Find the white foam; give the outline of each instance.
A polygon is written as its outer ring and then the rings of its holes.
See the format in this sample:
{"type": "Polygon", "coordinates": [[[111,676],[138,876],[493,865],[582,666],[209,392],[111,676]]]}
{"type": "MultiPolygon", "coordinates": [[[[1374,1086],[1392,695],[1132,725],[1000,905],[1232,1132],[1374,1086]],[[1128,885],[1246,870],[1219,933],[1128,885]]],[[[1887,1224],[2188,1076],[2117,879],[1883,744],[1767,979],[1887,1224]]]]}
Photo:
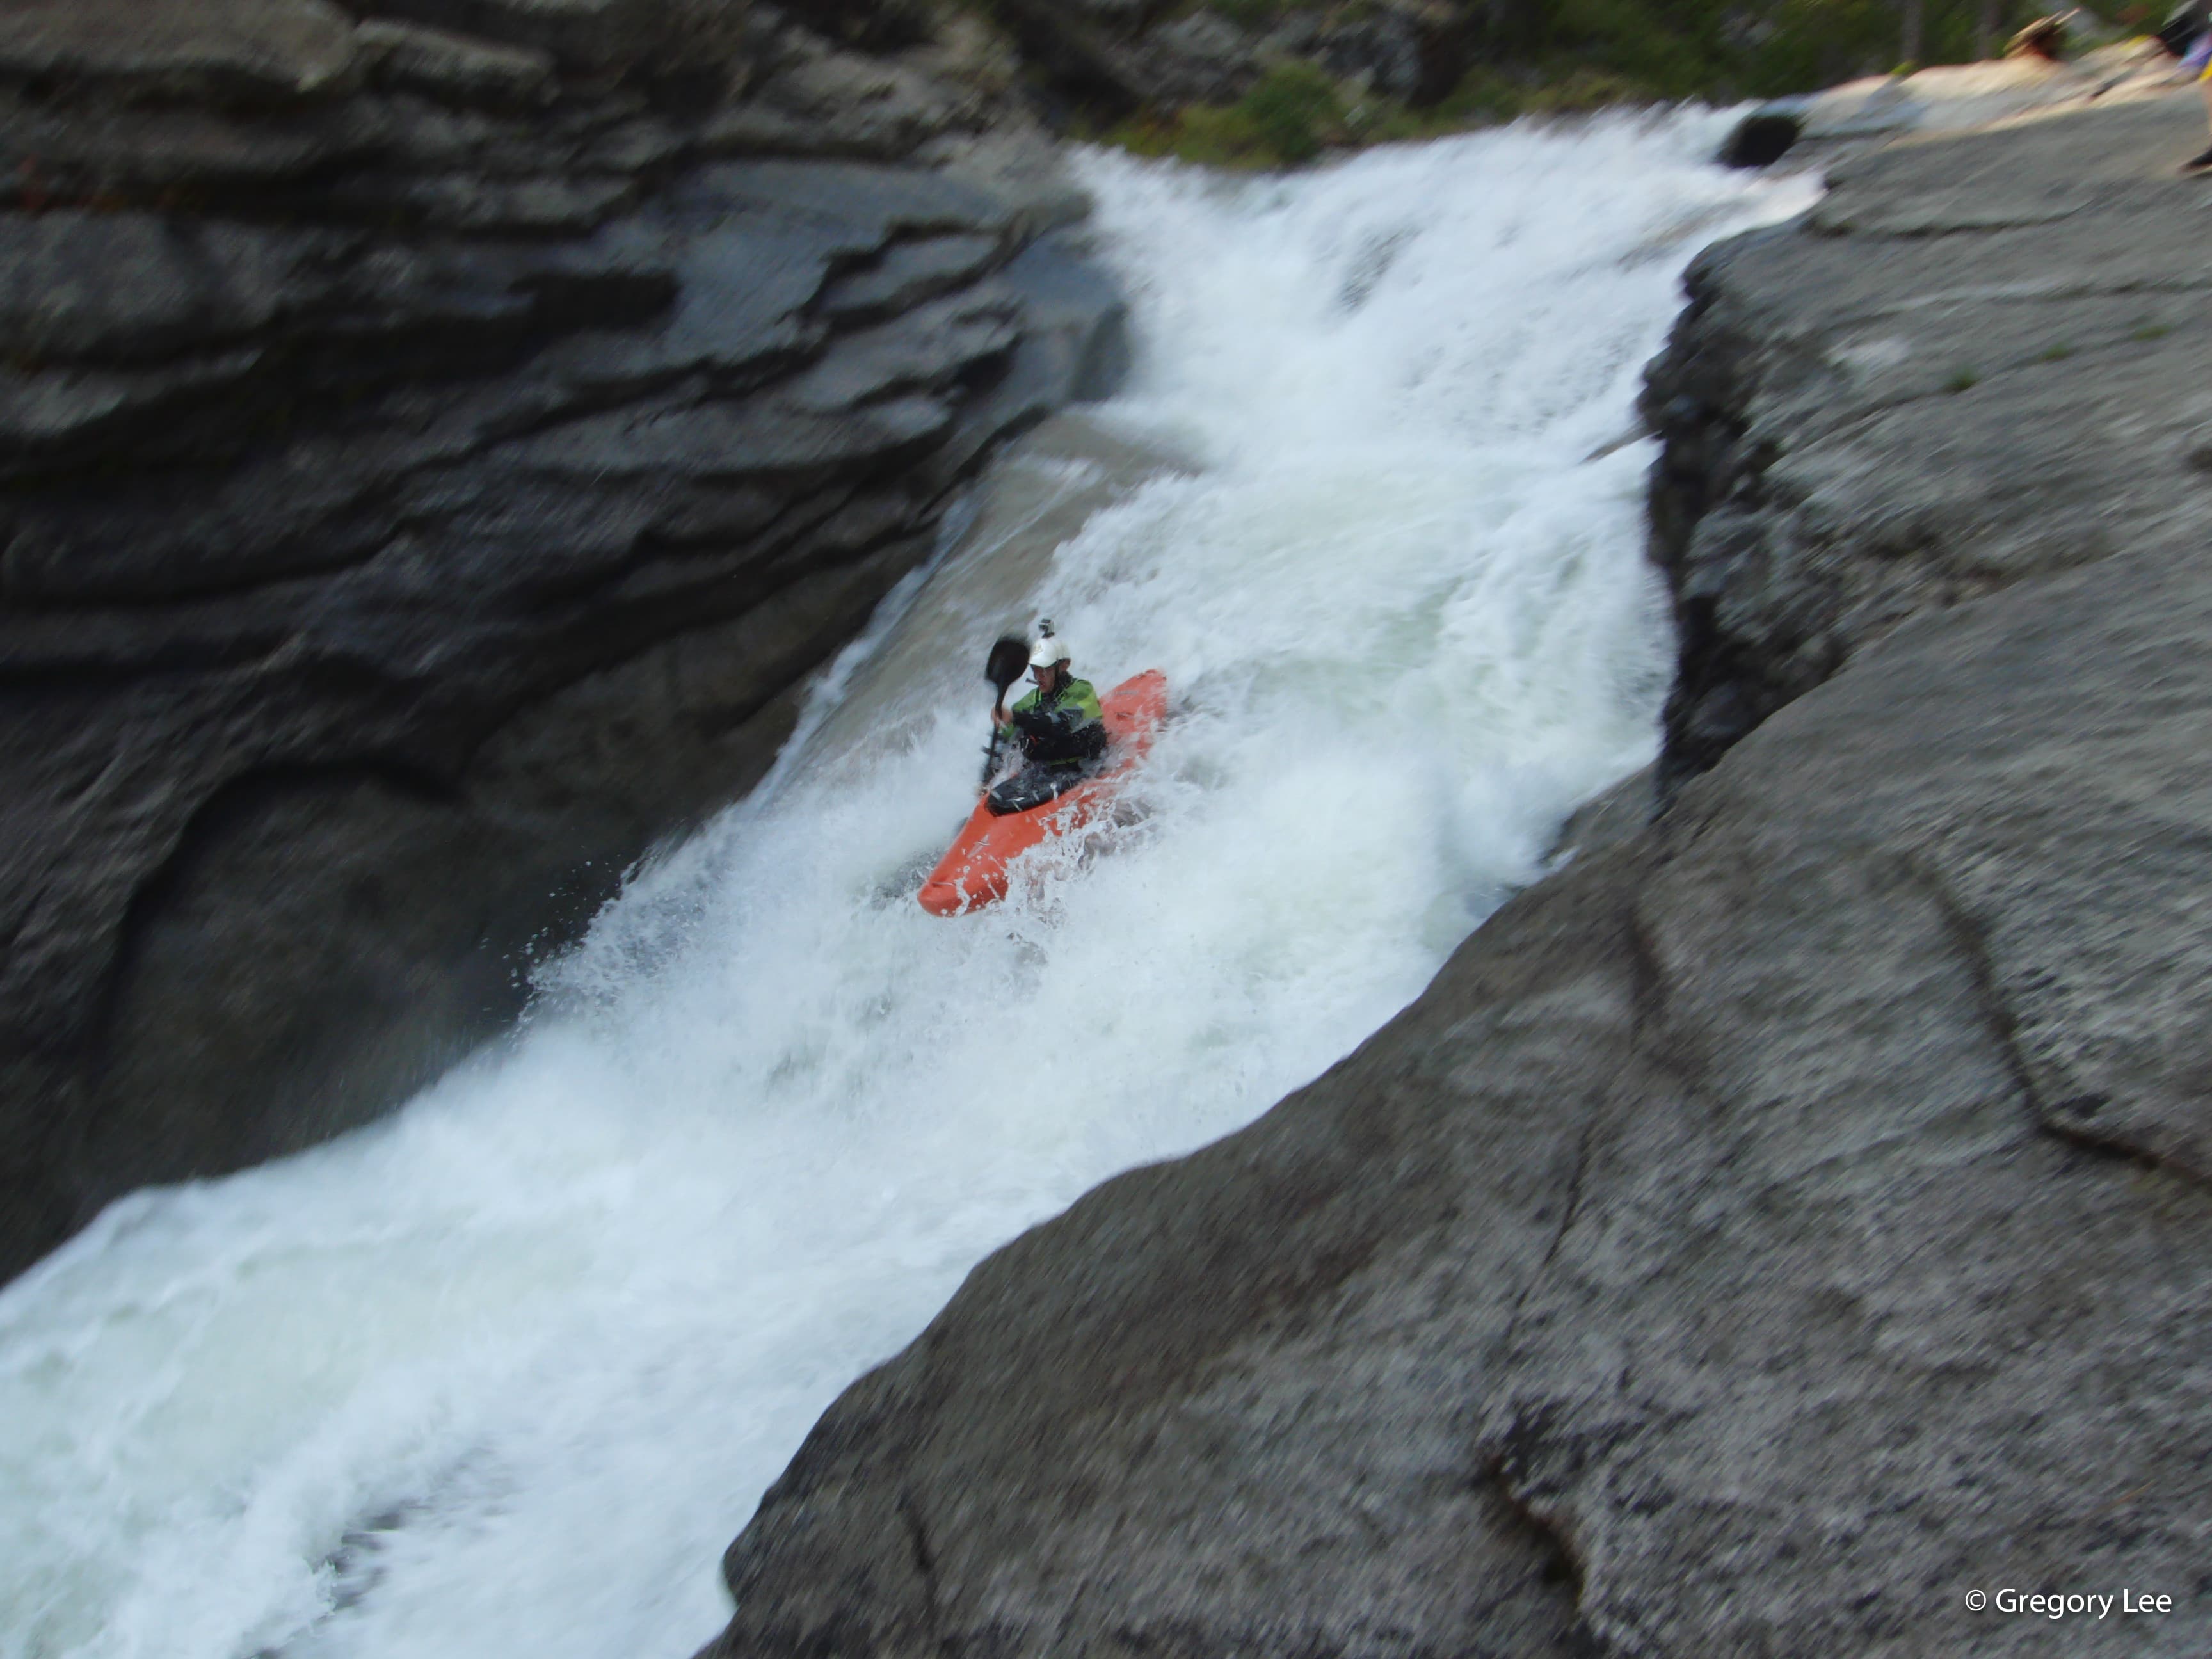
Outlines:
{"type": "Polygon", "coordinates": [[[561,973],[520,1042],[451,1076],[396,1117],[334,1146],[222,1182],[134,1196],[0,1299],[0,1659],[199,1659],[686,1654],[726,1617],[717,1556],[823,1407],[859,1371],[910,1339],[981,1255],[1120,1167],[1191,1147],[1248,1120],[1402,1006],[1500,894],[1530,877],[1563,813],[1649,757],[1668,649],[1658,595],[1639,556],[1644,443],[1583,460],[1626,425],[1639,366],[1664,335],[1680,263],[1712,234],[1802,205],[1803,192],[1703,166],[1717,117],[1489,136],[1382,154],[1290,179],[1232,185],[1100,155],[1088,159],[1106,247],[1136,295],[1139,374],[1105,418],[1200,461],[1100,514],[1057,556],[1032,608],[1055,617],[1102,685],[1147,665],[1166,669],[1179,710],[1133,795],[1142,823],[1037,858],[1010,904],[951,923],[925,915],[909,894],[970,803],[981,707],[972,641],[946,639],[941,674],[875,692],[873,745],[791,759],[767,790],[640,878],[561,973]]]}

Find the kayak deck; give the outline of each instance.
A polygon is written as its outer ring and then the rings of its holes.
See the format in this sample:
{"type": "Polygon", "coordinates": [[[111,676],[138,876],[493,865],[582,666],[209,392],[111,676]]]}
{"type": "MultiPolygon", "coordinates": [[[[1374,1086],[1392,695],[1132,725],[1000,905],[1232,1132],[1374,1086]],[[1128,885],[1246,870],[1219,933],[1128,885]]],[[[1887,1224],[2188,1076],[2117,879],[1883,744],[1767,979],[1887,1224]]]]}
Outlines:
{"type": "Polygon", "coordinates": [[[990,812],[987,798],[979,800],[966,825],[916,896],[923,908],[939,916],[957,915],[1005,898],[1008,889],[1010,864],[1019,855],[1051,837],[1095,823],[1109,808],[1125,777],[1148,750],[1166,708],[1166,681],[1161,672],[1152,669],[1129,678],[1101,699],[1101,710],[1109,736],[1109,768],[1035,808],[1000,817],[990,812]]]}

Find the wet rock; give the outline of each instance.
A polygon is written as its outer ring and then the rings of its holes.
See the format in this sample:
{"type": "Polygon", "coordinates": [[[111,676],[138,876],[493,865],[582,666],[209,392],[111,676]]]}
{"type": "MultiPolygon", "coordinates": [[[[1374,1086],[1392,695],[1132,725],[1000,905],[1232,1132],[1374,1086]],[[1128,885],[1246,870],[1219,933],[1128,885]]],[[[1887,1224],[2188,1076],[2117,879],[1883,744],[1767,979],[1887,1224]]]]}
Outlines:
{"type": "Polygon", "coordinates": [[[1723,144],[1717,157],[1723,165],[1740,168],[1758,168],[1771,165],[1788,153],[1802,136],[1802,124],[1799,117],[1785,111],[1757,112],[1739,122],[1723,144]]]}
{"type": "MultiPolygon", "coordinates": [[[[1081,206],[1040,142],[1003,106],[993,149],[937,115],[981,121],[975,88],[933,88],[910,64],[875,64],[748,8],[639,0],[422,0],[343,27],[345,75],[269,74],[246,103],[219,76],[167,79],[149,102],[143,54],[0,90],[0,1272],[17,1268],[131,1185],[216,1173],[309,1143],[382,1111],[514,1017],[535,953],[569,939],[641,853],[749,789],[794,719],[799,687],[930,547],[948,501],[994,445],[1077,396],[1102,393],[1122,359],[1117,296],[1073,248],[1037,241],[1081,206]],[[929,110],[884,148],[967,141],[958,173],[852,160],[872,87],[929,110]],[[714,135],[774,104],[786,153],[732,160],[714,135]],[[668,43],[692,51],[740,22],[725,56],[672,69],[668,43]]],[[[178,62],[292,61],[301,23],[272,0],[266,40],[246,4],[154,15],[141,44],[178,62]]],[[[121,37],[97,6],[70,22],[79,42],[121,37]]]]}

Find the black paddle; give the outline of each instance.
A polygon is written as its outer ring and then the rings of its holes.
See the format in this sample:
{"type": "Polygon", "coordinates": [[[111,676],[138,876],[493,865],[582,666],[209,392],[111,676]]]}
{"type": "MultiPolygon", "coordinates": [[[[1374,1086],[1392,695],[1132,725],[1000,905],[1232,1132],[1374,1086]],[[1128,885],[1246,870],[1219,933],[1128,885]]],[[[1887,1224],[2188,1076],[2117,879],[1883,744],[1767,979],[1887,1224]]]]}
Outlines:
{"type": "Polygon", "coordinates": [[[993,645],[988,656],[985,675],[996,689],[992,734],[981,780],[982,786],[988,787],[995,771],[1002,731],[994,715],[1003,705],[1007,690],[1026,669],[1030,648],[1025,641],[1012,636],[1002,636],[993,645]]]}

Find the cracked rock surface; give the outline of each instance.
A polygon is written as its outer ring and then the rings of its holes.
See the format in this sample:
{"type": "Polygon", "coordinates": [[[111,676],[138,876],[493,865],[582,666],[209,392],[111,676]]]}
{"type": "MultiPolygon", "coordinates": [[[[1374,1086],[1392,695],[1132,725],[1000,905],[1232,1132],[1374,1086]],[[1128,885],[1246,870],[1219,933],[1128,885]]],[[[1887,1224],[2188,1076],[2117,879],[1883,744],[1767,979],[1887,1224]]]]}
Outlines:
{"type": "Polygon", "coordinates": [[[568,938],[640,853],[749,789],[789,728],[800,685],[933,544],[947,501],[996,444],[1116,373],[1119,300],[1062,232],[1082,205],[991,88],[936,72],[957,56],[925,40],[899,58],[872,58],[739,0],[416,0],[348,9],[315,0],[39,0],[0,19],[0,1277],[24,1265],[132,1186],[222,1172],[313,1142],[389,1107],[514,1016],[529,953],[568,938]]]}
{"type": "MultiPolygon", "coordinates": [[[[737,1615],[708,1654],[1424,1655],[2200,1655],[2212,1646],[2212,951],[2203,921],[2212,896],[2212,495],[2178,447],[2212,363],[2201,320],[2138,342],[2113,303],[2200,303],[2203,277],[2165,258],[2163,167],[2191,136],[2182,111],[2153,108],[1897,150],[1864,164],[1825,216],[1959,190],[1969,176],[2098,188],[2105,257],[2072,243],[1784,228],[1711,255],[1655,396],[1683,397],[1689,365],[1720,361],[1701,434],[1716,471],[1767,482],[1729,501],[1757,558],[1681,558],[1753,664],[1802,642],[1776,618],[1816,617],[1834,640],[1817,667],[1776,666],[1765,715],[1680,775],[1668,814],[1518,896],[1463,945],[1419,1000],[1344,1061],[1247,1129],[1186,1158],[1123,1175],[992,1256],[910,1348],[849,1389],[815,1430],[726,1557],[737,1615]],[[2007,1588],[2167,1594],[2172,1613],[2064,1622],[1966,1610],[1966,1592],[2007,1588]],[[2032,307],[2080,352],[2042,365],[2032,307]],[[1920,343],[1854,371],[1841,355],[1896,336],[1920,343]],[[1957,394],[1940,384],[1966,346],[1986,378],[1957,394]],[[2116,289],[2130,261],[2168,276],[2116,289]],[[1801,610],[1773,600],[1799,569],[1801,610]],[[2058,529],[2103,526],[2087,550],[2058,529]]],[[[1686,476],[1689,428],[1674,426],[1662,491],[1686,476]]]]}
{"type": "Polygon", "coordinates": [[[2211,198],[2176,167],[2203,145],[2203,104],[2185,94],[1873,152],[1830,170],[1830,193],[1804,220],[1719,243],[1691,268],[1688,307],[1649,378],[1645,411],[1667,447],[1652,489],[1653,555],[1674,586],[1683,638],[1679,680],[1667,714],[1667,784],[1707,767],[1733,742],[1903,618],[2118,554],[2203,545],[2212,476],[2212,282],[2198,236],[2211,198]]]}

